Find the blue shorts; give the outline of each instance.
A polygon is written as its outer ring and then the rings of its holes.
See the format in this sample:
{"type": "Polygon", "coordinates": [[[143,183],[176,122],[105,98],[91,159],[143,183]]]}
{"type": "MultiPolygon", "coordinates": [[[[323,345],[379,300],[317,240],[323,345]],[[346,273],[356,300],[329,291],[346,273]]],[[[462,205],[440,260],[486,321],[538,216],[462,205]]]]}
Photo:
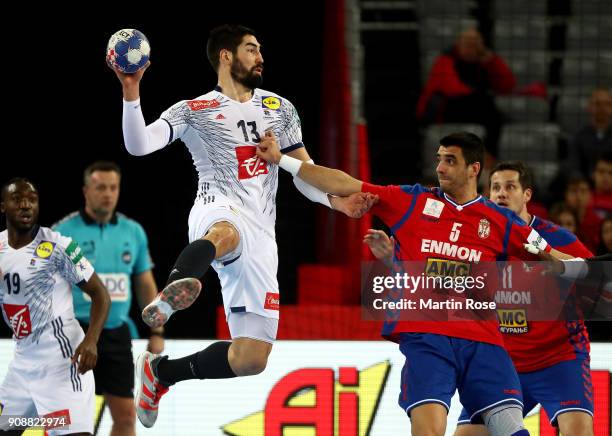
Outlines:
{"type": "Polygon", "coordinates": [[[401,391],[398,404],[410,415],[411,408],[428,403],[440,403],[449,410],[452,396],[458,389],[461,402],[476,423],[483,412],[504,403],[515,403],[522,407],[522,398],[519,379],[509,356],[504,348],[492,344],[428,333],[401,333],[400,338],[400,351],[405,355],[406,359],[401,376],[401,391]]]}
{"type": "MultiPolygon", "coordinates": [[[[593,392],[590,369],[590,361],[588,357],[581,357],[574,360],[564,361],[543,369],[526,373],[519,373],[524,399],[524,417],[538,404],[542,405],[548,416],[552,425],[557,426],[557,418],[561,413],[576,411],[581,411],[593,416],[593,392]]],[[[458,425],[469,423],[470,416],[464,407],[459,419],[458,425]]]]}

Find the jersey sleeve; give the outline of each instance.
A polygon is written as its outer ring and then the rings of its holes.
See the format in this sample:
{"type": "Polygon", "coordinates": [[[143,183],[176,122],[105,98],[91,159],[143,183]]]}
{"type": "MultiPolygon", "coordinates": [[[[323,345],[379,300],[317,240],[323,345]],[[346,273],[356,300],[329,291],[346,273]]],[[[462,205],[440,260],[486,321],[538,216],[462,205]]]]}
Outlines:
{"type": "Polygon", "coordinates": [[[371,210],[373,214],[379,217],[388,227],[392,228],[407,218],[412,212],[416,195],[420,192],[417,185],[407,185],[403,186],[391,185],[386,186],[376,185],[364,182],[362,186],[362,192],[378,195],[379,199],[378,203],[374,205],[371,210]]]}
{"type": "Polygon", "coordinates": [[[148,243],[148,239],[144,230],[141,225],[136,223],[135,227],[136,239],[138,246],[136,250],[136,256],[135,260],[133,274],[139,274],[143,272],[151,270],[154,266],[149,252],[148,243]]]}
{"type": "Polygon", "coordinates": [[[279,137],[279,144],[282,153],[287,153],[304,146],[302,140],[301,122],[297,111],[290,101],[283,99],[280,107],[281,113],[281,131],[279,137]]]}
{"type": "Polygon", "coordinates": [[[508,256],[520,258],[524,258],[527,252],[523,244],[529,244],[539,249],[549,251],[551,247],[541,235],[537,231],[526,224],[522,220],[510,218],[509,227],[509,231],[507,249],[508,256]]]}
{"type": "Polygon", "coordinates": [[[71,284],[76,285],[80,283],[89,281],[94,272],[94,269],[90,262],[85,258],[77,242],[71,238],[63,236],[59,233],[55,232],[55,240],[57,253],[56,258],[56,267],[59,274],[71,284]]]}
{"type": "Polygon", "coordinates": [[[187,123],[188,116],[188,112],[190,109],[187,101],[183,100],[175,104],[166,110],[161,114],[159,119],[167,123],[170,127],[170,136],[168,142],[169,143],[181,138],[186,132],[189,126],[187,123]]]}

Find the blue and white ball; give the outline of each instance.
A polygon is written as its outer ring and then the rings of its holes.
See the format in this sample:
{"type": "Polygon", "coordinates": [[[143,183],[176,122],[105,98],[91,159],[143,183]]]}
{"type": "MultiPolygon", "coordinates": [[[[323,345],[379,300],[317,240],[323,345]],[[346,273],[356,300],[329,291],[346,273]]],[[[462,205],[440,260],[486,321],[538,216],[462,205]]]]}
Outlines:
{"type": "Polygon", "coordinates": [[[109,40],[107,47],[106,56],[107,63],[112,67],[114,67],[125,73],[134,73],[144,67],[149,60],[150,50],[150,46],[147,38],[143,33],[135,29],[122,29],[112,35],[109,40]]]}

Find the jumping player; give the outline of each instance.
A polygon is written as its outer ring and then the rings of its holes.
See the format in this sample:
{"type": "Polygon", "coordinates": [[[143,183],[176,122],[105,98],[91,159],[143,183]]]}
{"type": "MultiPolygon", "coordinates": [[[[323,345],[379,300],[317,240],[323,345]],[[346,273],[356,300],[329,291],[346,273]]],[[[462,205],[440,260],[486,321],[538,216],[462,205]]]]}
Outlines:
{"type": "MultiPolygon", "coordinates": [[[[264,370],[277,332],[279,313],[279,291],[276,276],[278,262],[275,235],[275,200],[279,170],[256,156],[256,146],[262,139],[273,134],[279,137],[283,153],[302,161],[311,160],[303,144],[299,117],[293,105],[285,98],[260,88],[264,66],[260,44],[253,31],[242,26],[225,25],[212,30],[207,45],[208,59],[219,77],[215,89],[192,100],[181,101],[164,112],[158,120],[147,126],[141,113],[139,85],[144,69],[130,75],[115,71],[122,85],[124,98],[123,129],[126,148],[132,155],[146,155],[162,148],[180,138],[191,153],[199,178],[197,197],[189,217],[189,244],[179,256],[169,277],[167,286],[143,312],[143,319],[151,326],[163,325],[174,311],[188,307],[196,299],[201,287],[199,280],[211,264],[219,275],[227,320],[232,338],[232,342],[220,341],[193,355],[173,360],[146,352],[137,360],[136,405],[137,415],[144,426],[151,427],[157,418],[159,399],[173,383],[188,379],[226,378],[258,374],[264,370]]],[[[368,208],[373,196],[360,193],[349,198],[331,197],[294,177],[294,184],[306,197],[352,216],[359,216],[368,208]]]]}

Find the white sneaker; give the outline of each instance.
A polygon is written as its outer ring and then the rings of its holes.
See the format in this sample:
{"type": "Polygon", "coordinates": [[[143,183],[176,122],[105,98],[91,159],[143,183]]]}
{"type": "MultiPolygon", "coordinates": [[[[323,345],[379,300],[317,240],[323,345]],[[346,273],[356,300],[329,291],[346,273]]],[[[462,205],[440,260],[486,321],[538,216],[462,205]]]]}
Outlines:
{"type": "Polygon", "coordinates": [[[152,364],[154,360],[162,356],[145,351],[138,358],[136,364],[136,377],[135,384],[136,390],[134,398],[136,413],[140,421],[145,427],[150,428],[155,424],[158,414],[159,403],[161,396],[168,392],[169,388],[161,384],[155,374],[152,364]]]}
{"type": "Polygon", "coordinates": [[[151,327],[159,327],[165,324],[174,312],[187,308],[192,305],[197,298],[202,288],[200,281],[194,278],[184,278],[172,282],[163,289],[150,304],[145,307],[142,312],[142,318],[145,323],[151,327]]]}

